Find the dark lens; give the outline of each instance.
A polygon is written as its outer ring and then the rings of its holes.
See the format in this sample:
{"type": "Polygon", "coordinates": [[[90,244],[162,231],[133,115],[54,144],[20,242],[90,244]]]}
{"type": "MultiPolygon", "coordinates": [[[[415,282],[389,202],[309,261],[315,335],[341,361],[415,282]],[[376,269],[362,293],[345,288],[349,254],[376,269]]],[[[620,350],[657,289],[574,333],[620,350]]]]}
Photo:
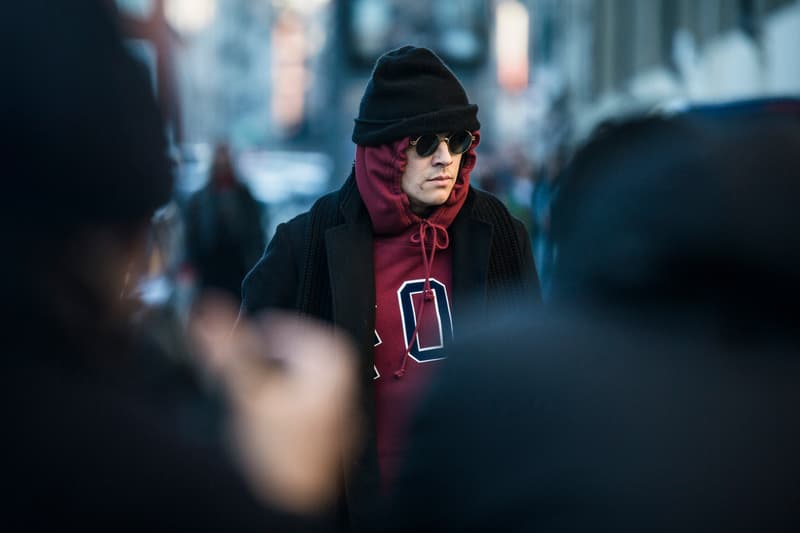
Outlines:
{"type": "Polygon", "coordinates": [[[460,154],[468,150],[472,142],[472,135],[467,131],[455,133],[450,136],[448,146],[451,154],[460,154]]]}
{"type": "Polygon", "coordinates": [[[428,135],[423,135],[418,138],[416,146],[416,151],[420,157],[426,157],[432,155],[436,150],[440,141],[437,135],[433,134],[426,134],[428,135]]]}

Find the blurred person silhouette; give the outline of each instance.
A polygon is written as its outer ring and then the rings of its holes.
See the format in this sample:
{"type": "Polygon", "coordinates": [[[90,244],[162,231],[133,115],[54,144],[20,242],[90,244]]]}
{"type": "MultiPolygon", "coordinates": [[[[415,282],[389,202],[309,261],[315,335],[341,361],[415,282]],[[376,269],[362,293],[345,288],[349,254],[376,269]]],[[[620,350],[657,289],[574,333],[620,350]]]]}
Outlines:
{"type": "Polygon", "coordinates": [[[499,312],[491,324],[475,324],[448,352],[448,368],[415,418],[411,456],[398,481],[395,496],[380,529],[411,531],[733,531],[797,531],[800,527],[800,423],[795,410],[800,401],[800,335],[795,310],[800,297],[799,122],[796,117],[767,111],[726,118],[692,114],[671,118],[650,117],[608,125],[578,152],[568,167],[553,209],[553,238],[558,250],[553,275],[553,300],[547,307],[511,314],[499,312]]]}
{"type": "Polygon", "coordinates": [[[359,347],[361,398],[367,417],[367,443],[346,484],[342,518],[358,530],[379,491],[388,489],[406,449],[408,416],[443,359],[443,348],[451,343],[456,331],[464,332],[459,313],[470,303],[511,302],[510,294],[526,300],[538,299],[538,284],[527,231],[496,197],[470,186],[470,175],[476,163],[480,136],[476,105],[470,103],[465,90],[452,71],[430,49],[405,46],[379,56],[364,92],[352,136],[356,151],[353,171],[339,190],[324,196],[307,212],[279,226],[263,257],[243,282],[243,315],[269,308],[290,309],[334,323],[350,333],[359,347]]]}
{"type": "Polygon", "coordinates": [[[257,323],[240,323],[235,336],[230,334],[239,307],[213,299],[201,306],[197,330],[200,356],[224,389],[230,410],[229,449],[199,447],[187,440],[153,404],[139,377],[131,317],[138,304],[128,296],[145,265],[149,220],[156,208],[171,199],[172,180],[163,125],[144,69],[127,54],[106,1],[29,0],[5,5],[0,23],[4,82],[0,88],[0,147],[5,165],[0,226],[5,252],[2,263],[3,353],[0,372],[0,399],[4,429],[0,460],[4,488],[0,510],[3,526],[10,530],[85,529],[146,529],[287,530],[317,528],[316,516],[336,494],[341,458],[351,446],[354,369],[349,346],[329,329],[283,316],[270,316],[257,323]]]}
{"type": "Polygon", "coordinates": [[[238,301],[241,297],[241,288],[244,277],[260,258],[266,243],[264,231],[265,209],[253,196],[248,188],[237,176],[230,147],[225,143],[218,143],[215,148],[208,183],[188,199],[186,206],[186,234],[187,260],[193,269],[199,289],[213,288],[225,291],[238,301]]]}
{"type": "MultiPolygon", "coordinates": [[[[508,187],[502,198],[509,211],[523,223],[530,235],[534,229],[532,202],[534,182],[534,163],[525,152],[522,146],[514,146],[508,158],[510,165],[508,176],[508,187]]],[[[537,262],[537,274],[539,274],[538,264],[537,262]]]]}
{"type": "Polygon", "coordinates": [[[549,301],[551,270],[553,259],[553,248],[550,235],[550,215],[551,205],[558,191],[560,174],[569,158],[567,145],[563,143],[557,146],[552,153],[546,157],[536,173],[536,177],[531,195],[532,222],[531,220],[532,247],[540,282],[543,301],[549,301]]]}

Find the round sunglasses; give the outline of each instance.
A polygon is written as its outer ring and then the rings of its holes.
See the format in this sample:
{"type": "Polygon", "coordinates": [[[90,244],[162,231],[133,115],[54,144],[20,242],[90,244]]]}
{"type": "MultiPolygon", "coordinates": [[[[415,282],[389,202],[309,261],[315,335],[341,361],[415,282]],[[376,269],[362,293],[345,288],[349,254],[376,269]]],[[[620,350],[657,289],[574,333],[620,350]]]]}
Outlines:
{"type": "Polygon", "coordinates": [[[442,141],[446,142],[449,152],[454,155],[462,154],[469,149],[475,138],[471,132],[467,131],[463,131],[443,136],[445,135],[429,134],[421,135],[415,139],[411,140],[409,144],[415,147],[417,154],[421,157],[427,157],[431,155],[435,152],[442,141]]]}

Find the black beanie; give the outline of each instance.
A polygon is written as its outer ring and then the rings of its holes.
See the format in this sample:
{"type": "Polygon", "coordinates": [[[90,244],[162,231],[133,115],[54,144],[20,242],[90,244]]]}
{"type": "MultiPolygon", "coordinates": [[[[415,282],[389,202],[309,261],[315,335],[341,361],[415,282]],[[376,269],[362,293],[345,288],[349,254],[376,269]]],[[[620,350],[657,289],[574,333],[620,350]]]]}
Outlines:
{"type": "Polygon", "coordinates": [[[405,46],[385,53],[378,58],[361,101],[352,136],[353,143],[365,146],[375,146],[389,143],[404,137],[427,133],[450,132],[462,130],[477,131],[480,126],[477,116],[478,106],[469,102],[464,88],[453,73],[434,52],[426,48],[405,46]]]}

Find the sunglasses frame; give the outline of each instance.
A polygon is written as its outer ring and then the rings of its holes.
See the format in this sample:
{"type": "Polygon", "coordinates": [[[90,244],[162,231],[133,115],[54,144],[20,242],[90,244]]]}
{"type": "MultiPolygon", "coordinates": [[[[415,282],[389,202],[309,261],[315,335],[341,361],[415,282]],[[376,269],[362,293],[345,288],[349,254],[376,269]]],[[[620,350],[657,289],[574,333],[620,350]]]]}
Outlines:
{"type": "Polygon", "coordinates": [[[428,153],[421,153],[418,144],[421,138],[427,135],[435,135],[433,134],[427,134],[421,135],[409,142],[409,145],[415,147],[418,156],[423,157],[428,157],[434,154],[438,148],[439,144],[444,140],[451,155],[457,155],[465,153],[471,147],[475,140],[475,136],[469,130],[463,130],[463,132],[454,133],[446,136],[435,134],[438,140],[433,146],[431,151],[428,153]],[[457,152],[454,153],[450,145],[450,140],[456,135],[461,133],[465,133],[469,136],[470,142],[463,151],[457,152]]]}

